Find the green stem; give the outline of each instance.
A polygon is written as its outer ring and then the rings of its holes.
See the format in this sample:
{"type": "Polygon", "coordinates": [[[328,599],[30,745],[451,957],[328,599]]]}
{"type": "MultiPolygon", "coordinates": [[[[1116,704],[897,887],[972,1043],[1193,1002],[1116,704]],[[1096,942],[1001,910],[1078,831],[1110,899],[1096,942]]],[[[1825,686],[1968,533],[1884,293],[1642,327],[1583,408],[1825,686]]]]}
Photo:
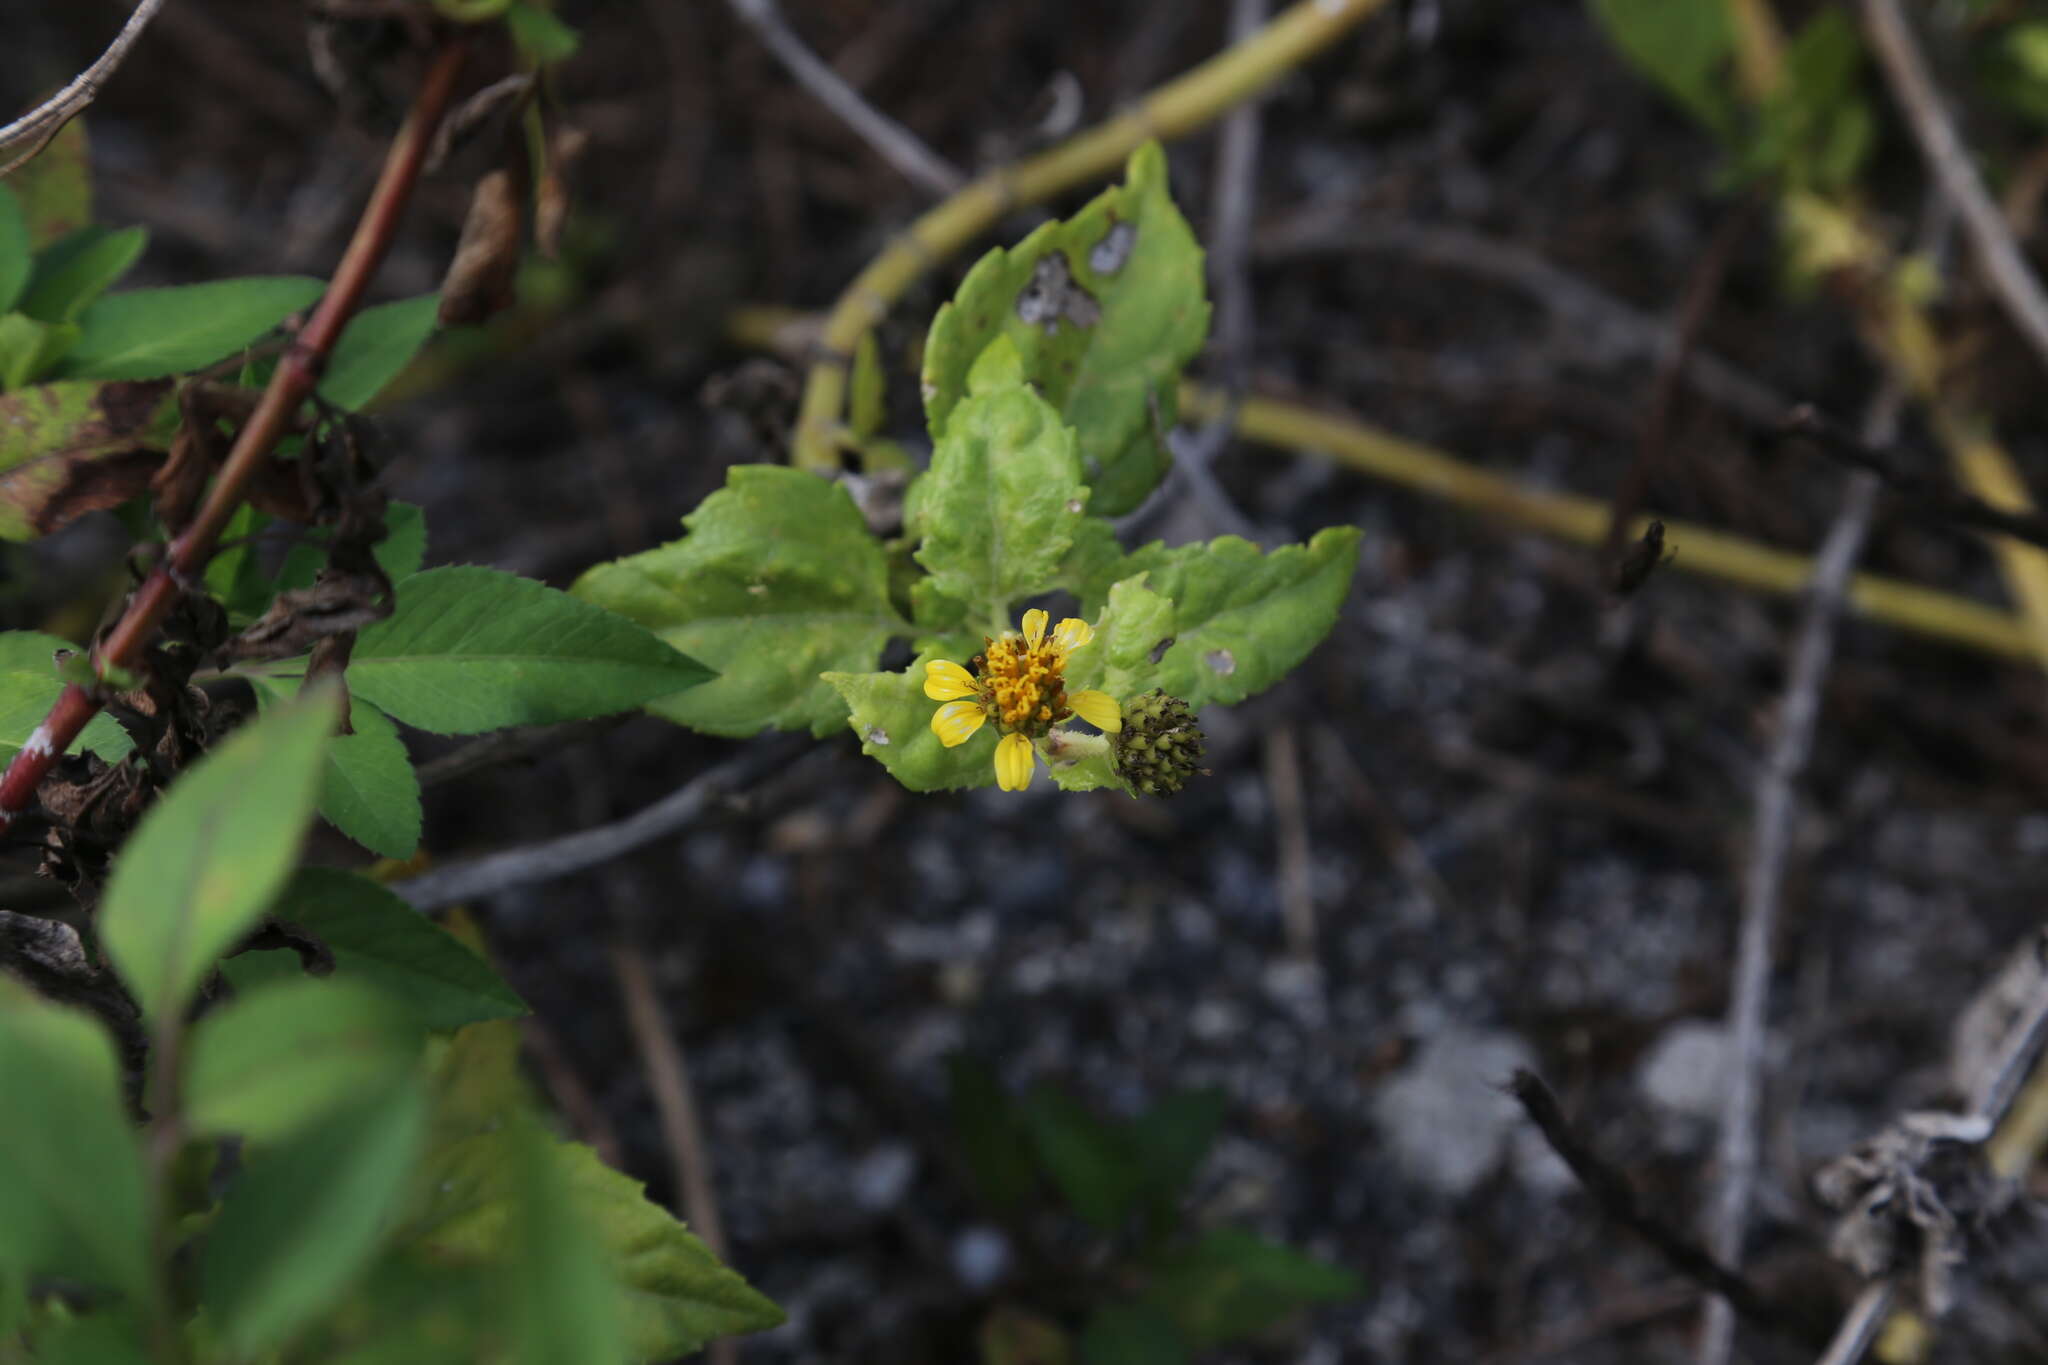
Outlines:
{"type": "Polygon", "coordinates": [[[913,282],[993,224],[1002,214],[1111,172],[1140,145],[1151,139],[1169,140],[1199,128],[1258,93],[1381,8],[1386,0],[1302,0],[1252,36],[1151,93],[1130,109],[1026,161],[985,174],[919,218],[860,273],[837,300],[825,322],[807,377],[792,449],[792,463],[823,474],[836,471],[850,369],[855,347],[913,282]]]}

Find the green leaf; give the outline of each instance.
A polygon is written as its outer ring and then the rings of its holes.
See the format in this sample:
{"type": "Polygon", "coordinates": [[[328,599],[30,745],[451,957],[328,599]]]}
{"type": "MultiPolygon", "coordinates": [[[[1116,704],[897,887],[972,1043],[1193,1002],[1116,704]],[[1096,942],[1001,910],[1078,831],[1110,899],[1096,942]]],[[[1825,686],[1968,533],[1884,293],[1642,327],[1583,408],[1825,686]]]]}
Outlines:
{"type": "MultiPolygon", "coordinates": [[[[618,1315],[632,1357],[664,1359],[693,1352],[715,1337],[768,1329],[783,1321],[781,1312],[716,1258],[674,1218],[645,1198],[642,1184],[605,1166],[588,1147],[558,1142],[551,1149],[574,1206],[583,1211],[610,1263],[618,1315]]],[[[521,1121],[440,1146],[428,1159],[422,1183],[428,1203],[407,1235],[438,1264],[502,1264],[518,1208],[516,1186],[521,1121]]]]}
{"type": "Polygon", "coordinates": [[[511,1258],[507,1287],[517,1358],[529,1365],[556,1365],[560,1362],[620,1362],[626,1355],[617,1297],[606,1260],[570,1188],[563,1165],[546,1136],[533,1124],[519,1124],[514,1129],[515,1206],[510,1231],[511,1258]]]}
{"type": "Polygon", "coordinates": [[[608,714],[695,686],[711,674],[633,621],[531,580],[480,567],[450,567],[420,572],[398,585],[394,614],[359,633],[347,677],[352,691],[401,722],[438,733],[466,734],[515,725],[546,724],[608,714]]]}
{"type": "Polygon", "coordinates": [[[275,983],[301,979],[306,975],[298,953],[289,949],[246,949],[223,959],[219,965],[220,974],[237,994],[251,993],[275,983]]]}
{"type": "MultiPolygon", "coordinates": [[[[59,651],[79,652],[79,647],[56,637],[28,631],[0,632],[0,764],[8,763],[45,719],[64,686],[56,671],[55,656],[59,651]]],[[[109,761],[117,760],[133,746],[130,738],[104,711],[89,722],[73,749],[93,751],[109,761]]]]}
{"type": "Polygon", "coordinates": [[[1169,1214],[1189,1188],[1214,1143],[1227,1108],[1227,1098],[1219,1089],[1173,1092],[1126,1125],[1126,1132],[1143,1165],[1145,1190],[1160,1206],[1160,1212],[1169,1214]]]}
{"type": "Polygon", "coordinates": [[[38,252],[29,286],[20,303],[21,311],[46,322],[75,322],[82,311],[129,271],[146,246],[148,233],[140,226],[114,231],[91,225],[76,231],[38,252]]]}
{"type": "Polygon", "coordinates": [[[156,433],[157,416],[171,403],[169,382],[105,383],[72,381],[43,384],[0,396],[0,538],[28,541],[63,526],[85,512],[113,507],[148,489],[167,441],[156,433]]]}
{"type": "Polygon", "coordinates": [[[1075,436],[1056,410],[1020,379],[1013,345],[999,336],[976,371],[972,393],[953,408],[934,452],[930,469],[911,486],[905,504],[905,530],[923,540],[915,557],[931,574],[936,590],[974,605],[991,631],[1009,627],[1010,603],[1044,589],[1072,542],[1089,492],[1081,483],[1075,436]]]}
{"type": "MultiPolygon", "coordinates": [[[[38,1326],[33,1333],[32,1359],[36,1365],[152,1365],[142,1326],[134,1313],[100,1311],[63,1321],[52,1321],[38,1326]]],[[[17,1358],[4,1353],[5,1342],[0,1340],[0,1361],[11,1362],[17,1358]]]]}
{"type": "Polygon", "coordinates": [[[121,1069],[104,1027],[83,1013],[51,1004],[0,974],[0,1091],[13,1118],[0,1125],[0,1268],[64,1276],[111,1287],[139,1300],[151,1293],[142,1154],[122,1100],[121,1069]]]}
{"type": "MultiPolygon", "coordinates": [[[[1071,593],[1081,602],[1079,615],[1092,621],[1101,613],[1110,587],[1119,579],[1130,576],[1133,570],[1125,567],[1126,554],[1110,522],[1099,516],[1083,517],[1074,529],[1074,539],[1056,571],[1051,586],[1071,593]]],[[[1154,542],[1148,549],[1163,549],[1163,542],[1154,542]]]]}
{"type": "Polygon", "coordinates": [[[1628,62],[1708,128],[1723,133],[1733,124],[1734,102],[1721,82],[1721,69],[1734,54],[1736,37],[1726,0],[1689,0],[1684,4],[1666,0],[1589,0],[1590,11],[1628,62]]]}
{"type": "Polygon", "coordinates": [[[142,820],[119,854],[98,917],[98,929],[108,955],[152,1023],[181,1008],[220,954],[254,924],[286,881],[314,810],[323,757],[338,711],[332,690],[325,690],[274,709],[226,740],[182,775],[142,820]]]}
{"type": "MultiPolygon", "coordinates": [[[[1300,663],[1333,626],[1353,580],[1360,532],[1343,526],[1320,531],[1307,545],[1284,546],[1262,556],[1257,547],[1233,535],[1168,551],[1142,550],[1126,563],[1146,568],[1144,588],[1173,602],[1171,643],[1155,666],[1120,673],[1112,665],[1105,674],[1105,653],[1138,645],[1156,650],[1158,616],[1149,598],[1124,596],[1127,605],[1144,602],[1145,628],[1128,634],[1112,620],[1109,644],[1091,642],[1069,665],[1074,685],[1159,687],[1195,706],[1235,703],[1272,685],[1300,663]]],[[[1120,599],[1111,589],[1111,611],[1120,599]]]]}
{"type": "Polygon", "coordinates": [[[1073,1212],[1103,1232],[1114,1232],[1134,1210],[1144,1173],[1125,1135],[1119,1127],[1096,1116],[1070,1094],[1052,1084],[1040,1084],[1025,1098],[1024,1114],[1041,1162],[1073,1212]]]}
{"type": "Polygon", "coordinates": [[[216,1136],[240,1135],[257,1144],[278,1142],[319,1123],[360,1096],[388,1086],[417,1067],[422,1035],[408,1014],[366,981],[300,977],[256,989],[207,1014],[195,1027],[184,1085],[186,1114],[195,1131],[216,1136]]]}
{"type": "Polygon", "coordinates": [[[250,1355],[278,1344],[340,1297],[372,1260],[412,1183],[426,1127],[427,1104],[416,1080],[381,1089],[273,1149],[257,1153],[229,1191],[208,1234],[199,1266],[207,1311],[225,1342],[238,1353],[250,1355]]]}
{"type": "Polygon", "coordinates": [[[717,678],[648,707],[665,718],[708,733],[745,737],[770,726],[825,734],[845,719],[845,707],[818,675],[823,671],[872,668],[890,636],[910,633],[888,600],[886,558],[844,488],[805,472],[773,465],[740,465],[728,471],[727,484],[686,517],[687,536],[651,551],[597,566],[573,585],[575,594],[651,628],[670,644],[719,672],[717,678]]]}
{"type": "Polygon", "coordinates": [[[1083,439],[1087,461],[1082,477],[1093,488],[1091,510],[1107,516],[1130,511],[1156,486],[1170,462],[1158,439],[1177,419],[1176,378],[1206,337],[1210,309],[1204,295],[1202,253],[1168,193],[1165,155],[1155,142],[1138,149],[1128,161],[1125,185],[1105,191],[1070,220],[1043,225],[1014,248],[993,250],[972,268],[934,321],[925,352],[923,383],[931,432],[941,439],[965,393],[968,369],[992,339],[1004,335],[1020,348],[1028,377],[1083,439]]]}
{"type": "Polygon", "coordinates": [[[351,320],[337,342],[317,392],[329,402],[351,412],[369,405],[381,390],[405,368],[435,329],[439,301],[438,293],[366,308],[351,320]]]}
{"type": "Polygon", "coordinates": [[[1185,1365],[1192,1359],[1171,1318],[1146,1304],[1111,1304],[1097,1308],[1087,1320],[1080,1339],[1080,1356],[1085,1365],[1185,1365]]]}
{"type": "Polygon", "coordinates": [[[26,286],[33,267],[33,259],[29,226],[19,198],[8,185],[0,182],[0,314],[15,309],[26,286]]]}
{"type": "Polygon", "coordinates": [[[948,1059],[949,1109],[960,1149],[983,1196],[1000,1212],[1020,1208],[1035,1188],[1037,1167],[1030,1132],[1017,1106],[987,1062],[964,1053],[956,1053],[948,1059]]]}
{"type": "Polygon", "coordinates": [[[943,644],[922,654],[902,673],[879,672],[861,673],[827,672],[823,678],[843,699],[850,713],[848,722],[861,741],[863,753],[883,763],[892,776],[912,791],[931,791],[986,786],[994,781],[993,757],[997,739],[994,727],[986,725],[965,743],[948,750],[930,728],[931,717],[940,704],[924,695],[927,662],[938,657],[961,662],[971,656],[973,645],[963,638],[951,646],[943,644]]]}
{"type": "Polygon", "coordinates": [[[1107,692],[1121,702],[1148,688],[1159,666],[1153,656],[1163,657],[1175,645],[1175,603],[1148,586],[1149,573],[1140,573],[1110,587],[1107,603],[1096,621],[1094,638],[1071,655],[1066,674],[1069,689],[1095,688],[1107,692]]]}
{"type": "Polygon", "coordinates": [[[319,297],[325,287],[321,281],[304,277],[244,277],[199,284],[127,291],[98,299],[80,314],[81,336],[60,367],[61,378],[146,379],[198,370],[241,350],[319,297]]]}
{"type": "Polygon", "coordinates": [[[43,323],[17,312],[0,315],[0,388],[11,390],[20,389],[43,374],[76,343],[80,330],[76,325],[43,323]]]}
{"type": "Polygon", "coordinates": [[[1363,1285],[1353,1273],[1234,1228],[1211,1229],[1198,1244],[1169,1255],[1155,1270],[1144,1301],[1171,1316],[1185,1340],[1199,1351],[1251,1337],[1303,1307],[1352,1299],[1363,1293],[1363,1285]]]}
{"type": "Polygon", "coordinates": [[[362,876],[325,868],[305,868],[297,874],[277,902],[276,915],[323,942],[333,955],[338,981],[354,978],[369,982],[411,1009],[425,1028],[452,1030],[474,1021],[515,1018],[528,1012],[526,1005],[485,959],[416,911],[388,889],[362,876]]]}
{"type": "Polygon", "coordinates": [[[84,118],[74,118],[64,125],[33,159],[10,174],[7,184],[19,197],[33,244],[40,247],[92,223],[92,203],[89,151],[84,118]]]}
{"type": "MultiPolygon", "coordinates": [[[[393,722],[373,705],[352,695],[350,717],[353,734],[337,735],[327,749],[317,810],[340,831],[372,852],[403,860],[417,851],[422,832],[421,788],[408,751],[393,722]]],[[[252,674],[251,678],[260,706],[286,700],[298,690],[292,680],[252,674]]]]}
{"type": "Polygon", "coordinates": [[[563,61],[574,55],[580,45],[578,32],[548,10],[525,0],[513,0],[504,13],[504,19],[516,45],[529,60],[542,65],[563,61]]]}

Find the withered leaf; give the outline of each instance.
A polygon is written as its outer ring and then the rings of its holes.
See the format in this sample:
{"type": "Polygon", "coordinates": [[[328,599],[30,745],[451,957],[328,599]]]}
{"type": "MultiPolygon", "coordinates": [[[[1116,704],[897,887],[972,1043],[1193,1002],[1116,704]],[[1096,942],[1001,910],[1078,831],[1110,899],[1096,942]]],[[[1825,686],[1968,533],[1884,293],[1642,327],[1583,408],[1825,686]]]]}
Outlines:
{"type": "Polygon", "coordinates": [[[173,381],[161,379],[144,381],[61,381],[33,386],[0,397],[0,539],[31,540],[55,530],[86,512],[114,507],[146,490],[164,454],[165,434],[155,421],[173,381]]]}
{"type": "Polygon", "coordinates": [[[503,169],[486,173],[475,188],[459,242],[443,284],[438,321],[445,326],[481,323],[512,304],[523,231],[524,206],[513,176],[503,169]]]}

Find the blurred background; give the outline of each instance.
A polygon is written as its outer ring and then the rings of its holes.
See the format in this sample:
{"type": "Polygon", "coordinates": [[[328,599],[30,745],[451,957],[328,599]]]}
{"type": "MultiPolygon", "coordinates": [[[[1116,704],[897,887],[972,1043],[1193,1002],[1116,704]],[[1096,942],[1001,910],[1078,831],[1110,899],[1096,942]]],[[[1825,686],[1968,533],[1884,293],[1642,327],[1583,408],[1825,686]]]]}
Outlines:
{"type": "MultiPolygon", "coordinates": [[[[1204,490],[1177,479],[1126,539],[1243,533],[1275,545],[1342,523],[1366,532],[1356,590],[1330,640],[1281,687],[1205,722],[1213,776],[1176,799],[904,793],[845,736],[789,746],[777,773],[658,844],[589,874],[507,892],[474,907],[510,978],[537,1008],[530,1056],[573,1127],[672,1202],[683,1198],[618,957],[644,965],[686,1059],[729,1260],[792,1319],[738,1349],[748,1362],[1057,1361],[1043,1327],[1074,1333],[1145,1291],[1124,1250],[1071,1209],[1101,1152],[1044,1170],[1064,1112],[1083,1149],[1114,1121],[1213,1096],[1213,1146],[1169,1199],[1180,1229],[1238,1228],[1348,1272],[1354,1283],[1289,1270],[1273,1302],[1320,1299],[1201,1357],[1246,1362],[1691,1360],[1699,1292],[1597,1211],[1501,1087],[1533,1067],[1661,1217],[1696,1228],[1710,1185],[1751,795],[1778,717],[1798,603],[1688,574],[1687,550],[1621,598],[1596,555],[1347,471],[1324,455],[1227,443],[1204,490]],[[1019,1198],[989,1188],[1011,1137],[975,1129],[1003,1095],[1039,1097],[1019,1198]]],[[[1838,281],[1799,286],[1771,205],[1716,137],[1629,64],[1577,0],[1414,0],[1394,4],[1271,92],[1247,179],[1247,388],[1360,419],[1530,485],[1608,498],[1640,478],[1641,507],[1810,554],[1845,496],[1843,468],[1766,430],[1792,401],[1854,421],[1881,382],[1838,281]],[[1718,379],[1676,383],[1663,360],[1680,331],[1718,379]]],[[[934,198],[893,170],[792,79],[722,2],[561,0],[584,45],[558,75],[560,117],[587,135],[563,260],[527,269],[514,311],[434,345],[377,417],[390,492],[427,508],[430,563],[483,563],[565,585],[590,564],[665,542],[730,463],[779,458],[801,371],[727,340],[736,308],[818,309],[934,198]]],[[[1856,1285],[1830,1258],[1810,1173],[1905,1108],[1940,1098],[1951,1025],[2040,918],[2048,765],[2039,668],[1853,618],[1841,623],[1774,934],[1760,1172],[1745,1260],[1760,1286],[1837,1315],[1856,1285]]],[[[172,0],[88,117],[101,221],[151,231],[136,284],[331,270],[377,167],[385,132],[343,117],[312,72],[301,7],[172,0]]],[[[789,28],[867,98],[971,174],[1098,121],[1227,43],[1226,4],[785,0],[789,28]]],[[[444,861],[620,819],[740,749],[639,717],[430,787],[426,852],[444,861]]],[[[2041,124],[1990,71],[2020,6],[1944,6],[1936,66],[1986,161],[2015,177],[2040,161],[2041,124]]],[[[1973,397],[2036,487],[2048,486],[2039,368],[1958,268],[1939,316],[1967,341],[1973,397]]],[[[5,625],[89,624],[121,580],[127,534],[108,516],[6,556],[5,625]]],[[[84,67],[119,24],[119,6],[11,5],[0,94],[15,109],[84,67]]],[[[1995,604],[2008,599],[1985,544],[1881,498],[1867,567],[1995,604]]],[[[1927,176],[1874,70],[1858,57],[1848,87],[1870,118],[1860,202],[1902,243],[1921,214],[1927,176]]],[[[1987,1273],[1945,1331],[1936,1359],[2043,1359],[2048,1316],[2038,1284],[1987,1273]]],[[[881,329],[896,435],[917,450],[916,344],[972,257],[1043,220],[1023,211],[906,297],[881,329]]],[[[424,184],[375,296],[433,290],[461,227],[468,185],[454,174],[424,184]]],[[[1219,146],[1213,129],[1169,146],[1175,198],[1205,241],[1217,227],[1219,146]]],[[[1814,1358],[1758,1332],[1740,1359],[1814,1358]]],[[[1832,7],[1781,3],[1788,29],[1832,7]]]]}

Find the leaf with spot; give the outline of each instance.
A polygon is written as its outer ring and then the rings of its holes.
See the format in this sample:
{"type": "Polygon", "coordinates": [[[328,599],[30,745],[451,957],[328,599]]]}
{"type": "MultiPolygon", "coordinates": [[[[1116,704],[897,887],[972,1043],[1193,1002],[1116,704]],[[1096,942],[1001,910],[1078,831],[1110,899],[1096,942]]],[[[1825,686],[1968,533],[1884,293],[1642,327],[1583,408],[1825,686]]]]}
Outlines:
{"type": "Polygon", "coordinates": [[[1333,627],[1355,571],[1360,533],[1355,527],[1322,530],[1307,544],[1282,547],[1267,554],[1235,535],[1167,550],[1147,546],[1125,562],[1144,577],[1137,595],[1123,581],[1110,591],[1111,610],[1121,601],[1134,612],[1142,602],[1149,624],[1130,636],[1113,620],[1107,637],[1077,651],[1072,667],[1083,685],[1098,677],[1106,691],[1120,685],[1135,691],[1157,686],[1195,706],[1236,703],[1274,684],[1301,662],[1333,627]],[[1158,651],[1158,607],[1149,600],[1155,595],[1172,603],[1170,646],[1158,651]],[[1130,660],[1140,642],[1161,657],[1141,668],[1130,660]]]}
{"type": "Polygon", "coordinates": [[[941,744],[929,723],[940,703],[925,696],[926,663],[939,657],[961,662],[971,652],[963,639],[951,646],[925,651],[903,672],[827,673],[824,680],[838,691],[850,713],[849,722],[865,754],[880,761],[898,781],[914,792],[987,786],[995,781],[993,758],[997,737],[993,726],[985,725],[965,743],[950,749],[941,744]]]}
{"type": "Polygon", "coordinates": [[[935,449],[930,469],[912,484],[905,502],[905,530],[922,541],[914,557],[931,573],[932,590],[971,604],[983,614],[984,628],[999,631],[1009,623],[1011,602],[1043,590],[1053,577],[1080,524],[1088,491],[1081,482],[1075,434],[1025,380],[1020,353],[1007,337],[997,337],[975,365],[966,397],[954,410],[935,449]]]}
{"type": "Polygon", "coordinates": [[[60,528],[86,512],[114,507],[146,490],[167,446],[156,419],[171,401],[167,381],[104,383],[74,381],[40,384],[0,396],[0,538],[25,542],[60,528]]]}
{"type": "Polygon", "coordinates": [[[1006,335],[1022,354],[1027,375],[1083,441],[1083,480],[1093,488],[1090,510],[1108,516],[1132,510],[1157,484],[1170,462],[1159,438],[1177,420],[1177,376],[1203,343],[1210,320],[1203,279],[1203,253],[1168,193],[1165,154],[1155,142],[1132,153],[1123,185],[1107,190],[1070,219],[1044,225],[1013,248],[993,250],[974,266],[934,321],[926,347],[923,377],[927,416],[935,439],[944,439],[954,411],[968,394],[968,371],[993,338],[1006,335]]]}
{"type": "Polygon", "coordinates": [[[678,541],[591,569],[574,586],[575,595],[632,619],[719,673],[702,686],[654,701],[649,710],[694,729],[738,738],[771,727],[829,733],[845,720],[846,708],[820,673],[873,668],[890,637],[911,633],[889,600],[886,557],[843,487],[805,472],[771,465],[742,465],[729,470],[726,484],[684,520],[688,534],[678,541]]]}

